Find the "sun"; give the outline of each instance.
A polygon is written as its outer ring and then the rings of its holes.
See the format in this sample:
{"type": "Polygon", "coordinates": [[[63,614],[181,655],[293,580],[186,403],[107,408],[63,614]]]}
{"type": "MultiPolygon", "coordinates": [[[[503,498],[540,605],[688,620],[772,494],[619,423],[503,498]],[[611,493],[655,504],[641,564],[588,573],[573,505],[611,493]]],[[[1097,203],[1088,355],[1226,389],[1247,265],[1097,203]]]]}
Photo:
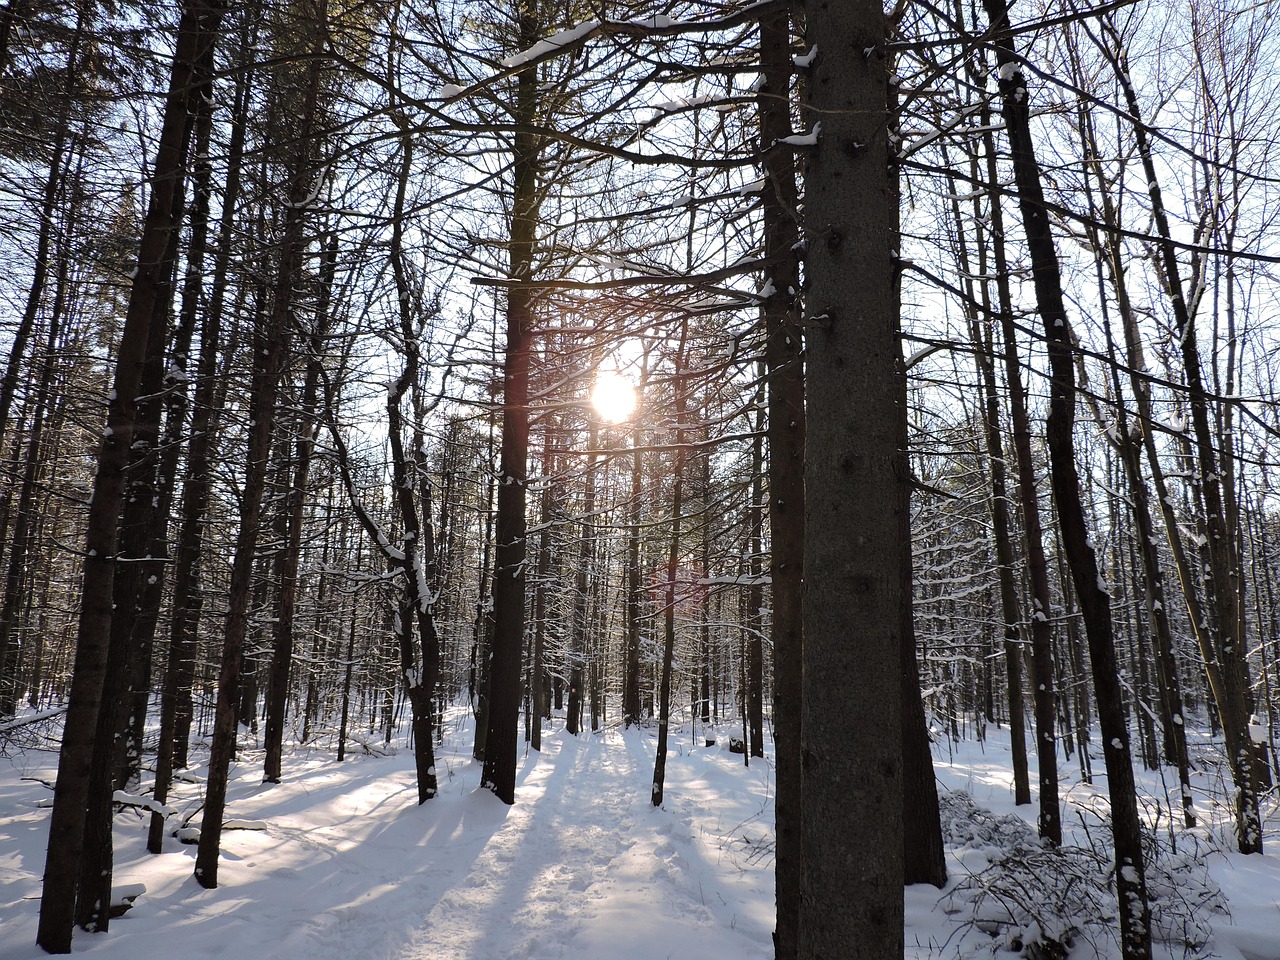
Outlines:
{"type": "Polygon", "coordinates": [[[614,371],[599,371],[590,394],[591,404],[600,418],[610,423],[621,423],[629,417],[636,407],[636,392],[630,381],[622,375],[614,371]]]}

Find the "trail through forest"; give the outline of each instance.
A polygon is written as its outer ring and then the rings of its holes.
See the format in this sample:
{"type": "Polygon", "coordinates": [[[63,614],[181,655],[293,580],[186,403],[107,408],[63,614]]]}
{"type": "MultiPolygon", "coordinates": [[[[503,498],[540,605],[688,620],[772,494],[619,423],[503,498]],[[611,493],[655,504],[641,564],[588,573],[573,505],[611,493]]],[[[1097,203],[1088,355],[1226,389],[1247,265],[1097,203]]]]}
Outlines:
{"type": "MultiPolygon", "coordinates": [[[[183,956],[385,960],[546,958],[771,957],[772,865],[760,843],[772,834],[764,819],[771,767],[759,762],[747,772],[728,751],[677,749],[670,762],[681,789],[659,810],[648,804],[653,752],[648,733],[576,738],[558,732],[544,738],[544,752],[521,758],[517,804],[508,808],[479,786],[479,765],[455,745],[470,742],[469,730],[454,730],[438,759],[441,794],[426,806],[416,806],[410,751],[394,756],[354,756],[341,766],[319,752],[294,757],[282,785],[262,785],[255,751],[243,751],[229,794],[229,821],[248,828],[228,831],[219,889],[205,892],[190,877],[195,848],[170,840],[158,859],[144,853],[145,822],[128,816],[117,822],[117,890],[142,882],[148,889],[106,936],[77,935],[76,950],[129,958],[168,957],[179,942],[183,956]]],[[[34,926],[47,810],[33,808],[44,789],[35,779],[51,779],[53,755],[28,753],[17,760],[0,793],[0,830],[22,848],[0,852],[0,884],[8,890],[0,907],[0,960],[44,956],[34,945],[34,926]]],[[[198,786],[188,781],[179,787],[177,807],[190,811],[198,801],[198,786]]]]}
{"type": "MultiPolygon", "coordinates": [[[[480,766],[470,758],[470,717],[450,722],[437,759],[441,793],[418,807],[411,752],[402,742],[390,756],[359,750],[338,765],[326,740],[287,756],[282,784],[261,784],[261,754],[250,742],[233,768],[220,888],[204,891],[191,879],[195,848],[170,837],[160,857],[145,853],[146,819],[131,810],[116,817],[116,894],[145,885],[133,908],[104,934],[76,933],[73,952],[109,960],[387,960],[762,960],[773,956],[772,763],[729,753],[726,734],[710,749],[684,727],[673,747],[663,808],[649,804],[655,731],[611,729],[575,739],[558,729],[544,737],[542,754],[521,755],[516,805],[508,808],[479,786],[480,766]]],[[[1070,930],[1073,958],[1118,957],[1108,916],[1105,785],[1063,781],[1066,841],[1062,855],[1046,853],[1034,837],[1034,807],[1013,807],[1007,731],[988,728],[986,740],[935,744],[951,878],[944,891],[921,885],[907,889],[907,957],[1013,959],[1034,934],[1070,930]]],[[[1196,772],[1202,829],[1178,832],[1172,852],[1167,816],[1153,800],[1145,807],[1160,854],[1155,872],[1157,957],[1280,960],[1280,855],[1244,857],[1231,853],[1229,812],[1213,805],[1222,791],[1210,762],[1196,772]]],[[[0,769],[0,960],[38,960],[44,956],[34,942],[48,814],[47,802],[57,754],[11,743],[0,769]]],[[[179,784],[173,806],[198,825],[201,765],[179,784]]],[[[1280,846],[1280,818],[1273,804],[1268,810],[1268,851],[1280,846]]],[[[1142,777],[1143,796],[1157,798],[1167,789],[1156,772],[1142,777]]]]}

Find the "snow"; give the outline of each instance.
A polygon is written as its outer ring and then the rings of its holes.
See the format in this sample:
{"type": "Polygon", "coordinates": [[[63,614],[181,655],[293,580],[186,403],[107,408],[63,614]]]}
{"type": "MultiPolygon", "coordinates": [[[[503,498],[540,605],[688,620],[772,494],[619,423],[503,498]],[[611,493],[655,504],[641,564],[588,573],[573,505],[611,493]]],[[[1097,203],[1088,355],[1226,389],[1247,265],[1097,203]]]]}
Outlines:
{"type": "MultiPolygon", "coordinates": [[[[281,785],[261,784],[261,751],[248,743],[232,768],[227,813],[241,829],[224,834],[219,889],[203,891],[192,878],[194,848],[171,836],[159,857],[144,852],[147,819],[129,808],[116,819],[115,901],[134,894],[134,907],[104,934],[75,933],[74,952],[105,960],[217,960],[226,956],[271,960],[641,960],[767,960],[773,956],[773,764],[728,753],[726,727],[717,747],[703,748],[703,730],[675,727],[662,808],[649,803],[656,731],[608,727],[599,735],[567,736],[558,718],[543,738],[544,752],[521,752],[515,806],[507,807],[479,786],[481,767],[470,758],[471,718],[453,713],[435,760],[441,793],[417,806],[412,749],[378,750],[335,763],[331,739],[292,749],[281,785]]],[[[1071,957],[1116,960],[1114,895],[1107,880],[1105,777],[1092,787],[1070,781],[1074,763],[1062,763],[1064,849],[1071,868],[1094,871],[1073,880],[1067,899],[1034,902],[1010,921],[1009,882],[1031,883],[1059,857],[1034,837],[1035,805],[1014,807],[1007,731],[988,726],[986,741],[936,742],[934,763],[943,797],[950,880],[943,890],[920,884],[905,890],[907,958],[1012,957],[1002,946],[1044,932],[1078,931],[1071,957]],[[1024,873],[1000,874],[1025,855],[1024,873]]],[[[1280,855],[1244,857],[1230,852],[1230,809],[1211,764],[1193,772],[1192,789],[1203,827],[1178,834],[1179,855],[1146,875],[1156,896],[1152,929],[1169,937],[1192,928],[1161,910],[1161,896],[1179,905],[1201,896],[1204,905],[1192,926],[1203,948],[1159,942],[1155,960],[1214,954],[1227,960],[1280,960],[1280,855]]],[[[57,754],[12,748],[0,764],[0,960],[43,960],[34,942],[49,813],[38,805],[48,796],[57,754]]],[[[174,785],[172,829],[197,812],[199,765],[174,785]]],[[[1170,809],[1178,778],[1136,770],[1143,794],[1170,809]]],[[[1266,825],[1269,852],[1280,843],[1274,804],[1266,825]]],[[[1156,831],[1167,850],[1168,815],[1156,831]]]]}
{"type": "Polygon", "coordinates": [[[686,98],[681,98],[656,104],[651,108],[663,113],[671,113],[712,103],[717,99],[713,96],[704,94],[686,98]]]}
{"type": "Polygon", "coordinates": [[[805,134],[795,134],[780,138],[777,142],[781,144],[800,147],[816,145],[821,131],[821,123],[817,121],[809,133],[805,134]]]}
{"type": "Polygon", "coordinates": [[[793,64],[796,68],[805,69],[811,67],[818,53],[818,47],[815,43],[804,55],[793,55],[793,64]]]}
{"type": "Polygon", "coordinates": [[[636,19],[629,22],[641,26],[656,29],[667,29],[674,25],[676,21],[665,15],[658,14],[647,17],[636,19]]]}
{"type": "Polygon", "coordinates": [[[516,54],[501,61],[503,67],[510,68],[520,66],[530,61],[551,53],[588,35],[600,26],[599,21],[587,21],[560,31],[545,39],[537,42],[526,50],[516,54]]]}

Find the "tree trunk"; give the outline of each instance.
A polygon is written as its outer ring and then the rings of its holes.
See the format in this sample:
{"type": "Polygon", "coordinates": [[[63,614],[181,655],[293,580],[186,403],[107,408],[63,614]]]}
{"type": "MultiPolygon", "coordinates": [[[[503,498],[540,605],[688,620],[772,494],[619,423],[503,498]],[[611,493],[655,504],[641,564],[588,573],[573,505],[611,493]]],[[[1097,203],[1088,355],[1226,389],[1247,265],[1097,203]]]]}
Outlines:
{"type": "MultiPolygon", "coordinates": [[[[275,286],[269,315],[259,318],[253,345],[253,381],[250,394],[247,463],[240,505],[241,520],[233,560],[204,811],[194,874],[200,886],[210,889],[217,887],[218,862],[229,765],[235,750],[236,716],[244,644],[250,620],[250,591],[258,541],[280,382],[291,339],[291,318],[305,253],[304,229],[316,160],[312,156],[319,101],[322,51],[317,40],[307,72],[288,193],[275,286]]],[[[325,15],[323,8],[317,12],[317,28],[325,15]]]]}
{"type": "Polygon", "coordinates": [[[886,23],[878,2],[815,5],[808,12],[808,45],[819,47],[810,78],[813,114],[822,124],[809,163],[805,213],[808,242],[807,430],[805,488],[802,743],[803,770],[802,897],[798,937],[800,958],[884,959],[903,956],[902,739],[880,731],[901,731],[903,503],[899,416],[906,395],[897,365],[894,269],[896,194],[890,175],[886,23]]]}
{"type": "Polygon", "coordinates": [[[772,695],[777,781],[775,802],[776,836],[775,880],[777,911],[775,950],[776,960],[793,960],[797,956],[801,885],[801,750],[802,580],[804,548],[804,485],[805,433],[803,339],[800,321],[801,302],[798,258],[799,210],[795,157],[780,141],[791,134],[791,26],[788,8],[782,7],[761,16],[760,36],[763,82],[758,99],[766,188],[761,194],[768,295],[762,304],[766,332],[765,359],[768,383],[769,514],[774,686],[772,695]]]}
{"type": "MultiPolygon", "coordinates": [[[[969,331],[982,393],[982,424],[990,475],[991,491],[989,502],[1003,626],[1003,641],[1015,799],[1015,805],[1031,804],[1025,733],[1025,705],[1021,664],[1023,639],[1021,631],[1022,619],[1015,576],[1016,560],[1010,528],[1007,463],[997,394],[992,331],[989,324],[984,326],[975,310],[968,310],[969,331]]],[[[963,275],[971,275],[970,262],[961,226],[964,221],[958,199],[952,203],[952,212],[957,228],[959,264],[963,275]]],[[[988,244],[980,233],[977,246],[977,275],[988,276],[988,244]]],[[[981,302],[990,318],[990,286],[984,282],[981,286],[981,302]]],[[[975,182],[980,179],[977,158],[972,157],[971,173],[975,182]]],[[[973,283],[965,280],[971,301],[973,283]]]]}
{"type": "MultiPolygon", "coordinates": [[[[539,139],[532,131],[538,100],[538,71],[535,65],[520,73],[517,80],[513,158],[513,185],[509,251],[511,284],[507,289],[507,338],[504,371],[503,415],[494,582],[494,634],[489,683],[490,704],[481,783],[507,804],[514,803],[521,666],[525,617],[526,509],[530,377],[532,361],[533,292],[526,283],[531,279],[539,196],[539,139]]],[[[519,49],[526,49],[540,38],[541,24],[533,12],[522,12],[519,18],[519,49]]]]}
{"type": "Polygon", "coordinates": [[[158,145],[151,194],[121,340],[116,352],[116,369],[103,439],[99,448],[86,539],[82,595],[75,664],[64,729],[45,868],[37,943],[50,954],[70,952],[76,896],[77,874],[82,851],[94,739],[101,706],[111,623],[118,522],[132,443],[138,393],[159,292],[165,280],[164,261],[175,219],[175,202],[186,158],[191,102],[200,86],[194,79],[195,65],[203,61],[203,49],[213,44],[222,9],[200,0],[188,0],[183,10],[158,145]]]}
{"type": "Polygon", "coordinates": [[[1198,520],[1204,532],[1200,554],[1210,588],[1219,682],[1214,690],[1227,747],[1228,760],[1235,786],[1237,844],[1241,853],[1262,853],[1263,837],[1258,794],[1259,780],[1254,747],[1249,730],[1249,683],[1244,618],[1240,602],[1241,576],[1236,526],[1228,517],[1229,493],[1224,498],[1222,476],[1231,476],[1231,452],[1226,445],[1215,451],[1207,393],[1204,386],[1195,323],[1184,296],[1175,243],[1172,238],[1150,144],[1148,127],[1142,119],[1136,92],[1130,80],[1126,55],[1122,51],[1110,53],[1115,74],[1124,91],[1159,238],[1157,247],[1174,318],[1176,340],[1180,346],[1195,444],[1196,481],[1199,489],[1198,520]]]}
{"type": "MultiPolygon", "coordinates": [[[[168,657],[162,690],[160,728],[153,799],[162,804],[167,801],[173,770],[185,767],[195,668],[196,639],[200,605],[197,584],[206,512],[213,480],[210,466],[217,432],[216,409],[218,352],[222,339],[222,322],[231,252],[234,212],[237,207],[250,80],[248,70],[237,72],[228,156],[228,171],[215,265],[202,327],[186,472],[183,483],[181,516],[175,550],[168,657]]],[[[162,852],[165,817],[153,811],[148,834],[148,850],[155,855],[162,852]]],[[[240,30],[239,51],[242,59],[249,44],[251,17],[243,17],[240,30]]]]}
{"type": "Polygon", "coordinates": [[[688,323],[686,318],[681,324],[675,360],[676,367],[673,379],[674,399],[672,417],[676,426],[673,477],[671,527],[666,568],[666,583],[663,592],[663,649],[658,706],[659,713],[658,736],[650,803],[656,807],[662,805],[665,788],[665,768],[668,749],[671,700],[671,683],[676,633],[675,613],[679,595],[677,585],[683,504],[683,486],[686,401],[686,352],[688,323]]]}
{"type": "MultiPolygon", "coordinates": [[[[1032,683],[1038,769],[1040,835],[1055,845],[1062,842],[1055,734],[1055,689],[1049,582],[1044,546],[1026,391],[1022,382],[1004,241],[1005,236],[1000,196],[993,191],[990,202],[993,248],[1005,369],[1011,411],[1020,503],[1027,549],[1026,560],[1031,592],[1032,683]]],[[[998,183],[993,135],[989,131],[984,136],[988,182],[998,183]]]]}
{"type": "Polygon", "coordinates": [[[638,726],[641,720],[641,687],[640,640],[641,626],[640,525],[642,486],[642,456],[640,448],[640,428],[638,422],[633,425],[632,438],[631,487],[628,505],[628,539],[626,569],[626,637],[625,643],[622,714],[625,727],[638,726]]]}
{"type": "MultiPolygon", "coordinates": [[[[1081,500],[1073,437],[1076,396],[1074,360],[1061,286],[1061,275],[1031,136],[1027,78],[1009,38],[997,42],[999,84],[1023,223],[1032,262],[1036,299],[1047,339],[1051,373],[1047,439],[1050,455],[1050,471],[1064,549],[1084,621],[1090,651],[1111,806],[1122,951],[1126,960],[1150,960],[1151,946],[1144,861],[1128,735],[1118,677],[1109,596],[1103,584],[1081,500]]],[[[1003,32],[1010,28],[1006,0],[984,0],[992,30],[1003,32]]]]}
{"type": "Polygon", "coordinates": [[[293,657],[298,572],[315,431],[315,411],[318,394],[321,359],[327,325],[328,302],[337,250],[337,235],[332,234],[326,252],[319,303],[314,320],[302,398],[299,404],[292,478],[285,492],[286,534],[280,566],[278,603],[274,627],[273,650],[265,708],[264,759],[263,782],[279,783],[282,773],[283,734],[290,673],[293,657]]]}
{"type": "MultiPolygon", "coordinates": [[[[591,454],[586,470],[576,574],[573,603],[572,636],[569,654],[569,684],[567,705],[566,732],[575,736],[579,733],[583,692],[583,670],[586,654],[589,612],[588,591],[593,579],[589,573],[594,551],[594,518],[596,495],[596,457],[591,454]]],[[[594,416],[589,426],[587,450],[595,450],[598,446],[599,426],[594,416]]]]}

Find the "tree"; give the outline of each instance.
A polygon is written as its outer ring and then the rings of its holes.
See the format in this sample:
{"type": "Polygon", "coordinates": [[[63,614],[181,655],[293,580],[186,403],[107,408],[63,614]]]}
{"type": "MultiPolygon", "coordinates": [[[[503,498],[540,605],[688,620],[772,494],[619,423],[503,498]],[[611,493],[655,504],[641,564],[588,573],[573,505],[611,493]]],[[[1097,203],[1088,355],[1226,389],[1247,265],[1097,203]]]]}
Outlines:
{"type": "Polygon", "coordinates": [[[800,957],[889,958],[903,954],[902,740],[878,731],[901,729],[902,562],[903,459],[899,452],[899,407],[906,399],[897,361],[894,279],[896,193],[890,174],[886,22],[878,2],[820,5],[808,10],[807,41],[818,48],[809,81],[812,132],[816,135],[806,177],[805,232],[808,239],[805,514],[804,673],[801,729],[803,766],[802,899],[798,936],[800,957]]]}
{"type": "Polygon", "coordinates": [[[69,953],[77,901],[77,877],[86,827],[85,810],[89,798],[90,770],[95,750],[110,748],[94,742],[101,707],[111,628],[117,530],[133,436],[138,394],[160,290],[165,281],[166,255],[176,223],[175,208],[186,158],[193,98],[201,87],[195,76],[196,65],[207,61],[203,52],[214,44],[222,7],[199,0],[187,0],[180,20],[162,129],[155,161],[151,196],[121,340],[116,352],[116,371],[103,439],[97,455],[98,468],[85,543],[84,574],[75,669],[62,743],[45,871],[37,943],[49,953],[69,953]]]}
{"type": "Polygon", "coordinates": [[[788,5],[782,5],[762,15],[760,27],[762,82],[759,94],[760,144],[766,178],[761,213],[767,276],[763,313],[768,391],[768,502],[772,615],[771,634],[774,670],[773,705],[777,778],[775,809],[777,853],[776,879],[777,921],[774,952],[779,960],[796,957],[800,889],[801,689],[803,637],[802,596],[804,547],[804,488],[805,432],[803,346],[798,249],[800,232],[794,151],[780,141],[791,135],[792,33],[788,5]]]}
{"type": "Polygon", "coordinates": [[[675,429],[675,458],[671,499],[671,528],[662,586],[662,606],[663,644],[659,690],[658,738],[651,794],[652,806],[661,806],[664,797],[666,760],[668,750],[671,707],[672,672],[675,653],[677,604],[682,600],[679,588],[682,513],[683,509],[685,421],[687,398],[686,374],[688,331],[688,321],[681,321],[674,362],[673,387],[674,394],[673,415],[675,429]]]}
{"type": "MultiPolygon", "coordinates": [[[[539,200],[539,138],[532,130],[538,107],[538,71],[535,65],[517,75],[512,117],[516,127],[513,146],[509,270],[513,283],[507,288],[505,356],[494,578],[494,629],[489,674],[489,708],[482,783],[509,805],[514,799],[525,595],[527,469],[529,434],[529,384],[531,372],[534,294],[531,285],[539,200]]],[[[518,49],[528,49],[539,37],[543,26],[534,7],[519,13],[518,49]]]]}
{"type": "Polygon", "coordinates": [[[297,103],[299,128],[288,165],[287,203],[284,214],[271,299],[256,316],[253,342],[246,469],[240,504],[240,524],[234,551],[205,800],[194,874],[198,884],[210,890],[218,886],[218,865],[229,765],[235,750],[240,683],[245,641],[249,630],[253,579],[273,438],[277,424],[277,401],[294,331],[293,313],[307,249],[306,228],[319,157],[315,156],[320,106],[324,27],[328,19],[328,0],[313,0],[298,11],[304,42],[310,41],[310,58],[291,92],[301,100],[297,103]]]}
{"type": "MultiPolygon", "coordinates": [[[[1074,431],[1076,387],[1072,342],[1062,293],[1060,268],[1041,185],[1041,176],[1031,136],[1028,82],[1011,38],[997,43],[999,87],[1011,151],[1022,219],[1032,260],[1035,293],[1048,344],[1051,369],[1049,412],[1046,428],[1051,478],[1063,544],[1088,638],[1110,795],[1122,948],[1126,960],[1150,959],[1151,945],[1144,858],[1127,729],[1118,679],[1109,595],[1102,581],[1093,541],[1086,522],[1075,460],[1074,431]]],[[[1006,0],[984,0],[990,24],[995,30],[1008,31],[1010,24],[1006,0]]]]}

